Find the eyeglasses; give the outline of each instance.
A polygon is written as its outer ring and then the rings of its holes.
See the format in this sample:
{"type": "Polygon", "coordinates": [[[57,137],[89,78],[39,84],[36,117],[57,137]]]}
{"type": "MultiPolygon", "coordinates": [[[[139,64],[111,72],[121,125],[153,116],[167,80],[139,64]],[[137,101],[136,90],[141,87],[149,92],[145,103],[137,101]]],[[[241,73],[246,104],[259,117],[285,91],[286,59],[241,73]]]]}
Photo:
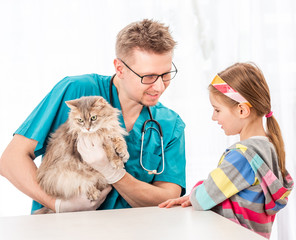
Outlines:
{"type": "Polygon", "coordinates": [[[160,75],[154,74],[141,76],[133,70],[122,60],[118,58],[126,67],[139,77],[141,78],[141,83],[144,84],[151,84],[155,83],[158,79],[160,76],[163,82],[166,82],[172,80],[176,75],[178,71],[174,63],[172,62],[173,65],[175,69],[174,71],[167,72],[160,75]]]}

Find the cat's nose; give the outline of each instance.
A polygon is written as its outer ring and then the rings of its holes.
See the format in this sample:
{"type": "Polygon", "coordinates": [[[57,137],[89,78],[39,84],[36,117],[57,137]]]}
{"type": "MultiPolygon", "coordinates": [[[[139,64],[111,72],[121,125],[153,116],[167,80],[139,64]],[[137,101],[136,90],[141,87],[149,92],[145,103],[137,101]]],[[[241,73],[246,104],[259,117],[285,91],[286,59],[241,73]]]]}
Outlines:
{"type": "Polygon", "coordinates": [[[85,128],[89,131],[91,129],[89,128],[85,128]]]}

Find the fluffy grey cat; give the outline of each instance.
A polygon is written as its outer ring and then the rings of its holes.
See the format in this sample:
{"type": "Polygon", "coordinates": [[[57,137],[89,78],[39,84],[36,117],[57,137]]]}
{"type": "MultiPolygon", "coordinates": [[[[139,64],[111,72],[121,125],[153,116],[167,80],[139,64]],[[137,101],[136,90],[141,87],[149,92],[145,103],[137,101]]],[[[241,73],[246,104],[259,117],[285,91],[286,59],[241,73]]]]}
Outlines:
{"type": "MultiPolygon", "coordinates": [[[[102,143],[102,147],[106,153],[109,160],[114,167],[123,167],[123,163],[129,158],[126,142],[122,136],[127,134],[125,130],[121,127],[118,118],[119,110],[113,107],[103,98],[99,96],[89,96],[65,102],[70,109],[68,120],[63,124],[50,136],[46,151],[41,164],[37,172],[37,180],[43,190],[50,195],[60,199],[69,199],[84,193],[90,200],[94,200],[98,199],[102,190],[108,186],[104,176],[83,161],[77,149],[77,140],[81,138],[95,138],[99,137],[102,143]]],[[[45,207],[34,212],[38,214],[53,212],[45,207]]]]}

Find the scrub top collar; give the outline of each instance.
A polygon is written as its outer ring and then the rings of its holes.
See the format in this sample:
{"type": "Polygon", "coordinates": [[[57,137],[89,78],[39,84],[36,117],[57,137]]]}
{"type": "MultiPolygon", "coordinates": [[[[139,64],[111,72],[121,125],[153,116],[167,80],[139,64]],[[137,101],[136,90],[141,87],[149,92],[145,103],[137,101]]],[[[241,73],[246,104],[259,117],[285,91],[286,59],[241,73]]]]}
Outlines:
{"type": "MultiPolygon", "coordinates": [[[[141,131],[143,123],[148,119],[150,119],[149,112],[148,114],[148,109],[145,107],[143,107],[139,116],[134,124],[133,129],[128,133],[129,135],[130,136],[134,134],[138,136],[136,137],[141,137],[142,134],[141,131]]],[[[112,87],[113,103],[113,107],[115,107],[121,111],[122,111],[121,105],[119,99],[117,89],[113,82],[112,87]]],[[[126,129],[126,128],[122,114],[119,115],[119,120],[124,128],[126,129]]],[[[150,108],[153,113],[153,107],[150,107],[150,108]]],[[[109,83],[110,85],[111,77],[110,79],[109,83]]],[[[111,99],[111,96],[109,96],[109,99],[111,99]]],[[[109,102],[111,102],[110,100],[109,102]]]]}

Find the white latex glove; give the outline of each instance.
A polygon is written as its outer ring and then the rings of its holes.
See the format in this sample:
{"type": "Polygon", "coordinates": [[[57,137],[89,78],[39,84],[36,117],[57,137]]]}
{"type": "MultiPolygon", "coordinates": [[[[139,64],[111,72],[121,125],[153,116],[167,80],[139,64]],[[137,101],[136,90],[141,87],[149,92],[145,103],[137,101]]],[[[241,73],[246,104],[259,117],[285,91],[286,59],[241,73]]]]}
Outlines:
{"type": "Polygon", "coordinates": [[[55,206],[55,212],[58,213],[67,212],[86,211],[96,210],[105,200],[107,196],[112,189],[112,188],[113,187],[109,186],[107,188],[102,191],[100,196],[97,200],[93,201],[89,200],[85,195],[80,196],[67,200],[56,199],[55,206]]]}
{"type": "Polygon", "coordinates": [[[107,183],[112,184],[118,181],[125,175],[126,171],[124,168],[115,168],[113,167],[108,159],[104,150],[102,147],[102,143],[99,138],[94,139],[86,138],[80,138],[82,139],[78,139],[77,145],[77,149],[81,156],[83,160],[84,161],[92,167],[101,173],[106,179],[107,183]]]}

